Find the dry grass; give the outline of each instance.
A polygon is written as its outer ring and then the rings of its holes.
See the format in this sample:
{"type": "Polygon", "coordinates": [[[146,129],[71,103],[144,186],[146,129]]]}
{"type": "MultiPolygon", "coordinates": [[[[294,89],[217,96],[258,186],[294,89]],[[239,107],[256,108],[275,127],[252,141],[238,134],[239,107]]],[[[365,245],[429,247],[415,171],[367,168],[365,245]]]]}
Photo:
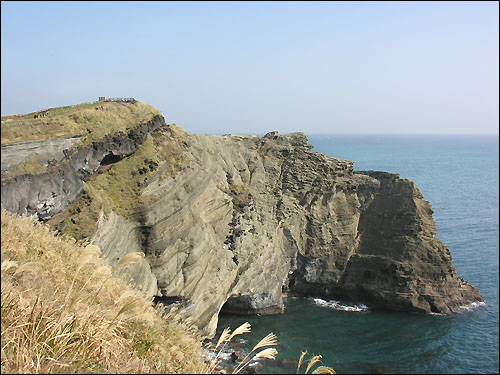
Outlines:
{"type": "MultiPolygon", "coordinates": [[[[51,116],[41,119],[33,119],[33,114],[21,115],[3,116],[1,123],[1,139],[2,145],[20,141],[47,140],[62,137],[81,136],[77,143],[89,144],[102,139],[107,135],[119,132],[126,132],[139,124],[149,121],[156,115],[160,115],[159,111],[152,106],[136,101],[135,103],[113,102],[100,102],[92,104],[79,105],[72,107],[63,107],[50,109],[51,116]],[[95,107],[101,106],[105,109],[96,111],[95,107]]],[[[40,161],[48,158],[34,153],[26,161],[15,166],[6,171],[2,171],[2,182],[7,181],[24,174],[39,174],[47,172],[47,167],[40,161]]]]}
{"type": "MultiPolygon", "coordinates": [[[[307,367],[304,374],[308,374],[311,368],[315,365],[321,361],[322,356],[320,355],[314,355],[306,362],[308,362],[307,367]]],[[[311,373],[314,374],[336,374],[336,373],[332,368],[325,366],[319,366],[311,373]]],[[[305,357],[308,353],[307,349],[306,351],[301,353],[298,364],[296,372],[298,374],[303,362],[305,357]]]]}
{"type": "MultiPolygon", "coordinates": [[[[274,360],[279,352],[273,347],[278,345],[276,334],[270,333],[258,342],[253,348],[237,365],[231,372],[233,374],[238,374],[253,361],[259,358],[264,358],[274,360]],[[263,350],[257,352],[258,348],[263,350]]],[[[250,324],[247,322],[238,327],[231,335],[231,331],[229,327],[224,329],[215,347],[211,351],[213,355],[213,361],[209,368],[209,372],[213,372],[220,362],[220,359],[224,350],[234,336],[250,332],[251,328],[250,324]]],[[[314,355],[307,362],[306,375],[322,359],[321,355],[314,355]]],[[[335,372],[332,368],[325,366],[318,366],[311,374],[335,374],[335,372]]],[[[296,372],[298,374],[301,367],[307,354],[307,350],[301,353],[296,372]]]]}
{"type": "Polygon", "coordinates": [[[101,138],[108,134],[120,131],[124,131],[128,128],[149,120],[155,115],[160,113],[156,108],[136,100],[135,104],[116,102],[100,102],[89,104],[84,104],[68,107],[51,108],[24,115],[1,116],[1,143],[5,144],[19,141],[40,140],[81,135],[84,144],[101,138]],[[49,117],[34,119],[33,114],[47,111],[51,113],[49,117]],[[101,106],[105,109],[96,111],[95,107],[101,106]]]}
{"type": "MultiPolygon", "coordinates": [[[[236,329],[232,334],[229,328],[224,330],[215,348],[213,360],[202,360],[202,338],[197,329],[185,322],[172,309],[170,315],[165,315],[161,305],[156,308],[139,293],[113,274],[121,268],[142,260],[142,254],[132,253],[124,256],[113,269],[99,257],[100,249],[93,245],[83,246],[67,235],[57,236],[48,226],[2,210],[1,217],[1,373],[214,373],[222,352],[233,337],[250,332],[250,324],[246,323],[236,329]]],[[[271,333],[258,342],[233,371],[236,375],[257,358],[275,359],[278,352],[273,346],[278,345],[276,336],[271,333]]],[[[306,373],[318,362],[321,356],[313,356],[308,362],[306,373]]],[[[320,366],[311,373],[335,373],[331,368],[320,366]]],[[[307,351],[300,357],[298,372],[307,351]]]]}
{"type": "MultiPolygon", "coordinates": [[[[98,257],[99,249],[94,246],[83,247],[67,236],[55,236],[48,226],[34,223],[30,219],[17,216],[2,210],[1,221],[2,232],[1,245],[2,268],[1,277],[1,373],[204,373],[208,367],[202,359],[201,338],[193,327],[182,323],[172,317],[160,317],[160,311],[122,280],[111,275],[115,272],[98,257]]],[[[136,257],[131,256],[120,264],[134,262],[136,257]]]]}
{"type": "MultiPolygon", "coordinates": [[[[278,353],[276,349],[272,348],[267,348],[257,353],[256,350],[267,346],[274,346],[278,345],[276,335],[272,333],[270,333],[257,344],[240,362],[232,372],[234,374],[238,374],[248,365],[254,360],[258,358],[265,358],[274,360],[278,353]]],[[[212,351],[214,355],[214,362],[209,366],[208,371],[212,373],[220,362],[221,355],[228,344],[234,336],[240,335],[251,331],[251,326],[247,321],[240,326],[231,334],[231,331],[229,327],[223,331],[215,347],[212,351]],[[216,350],[220,347],[220,350],[216,350]]]]}
{"type": "Polygon", "coordinates": [[[68,213],[62,221],[61,228],[65,228],[62,232],[78,240],[82,240],[87,238],[91,238],[95,233],[97,229],[99,217],[102,206],[102,202],[96,199],[88,193],[87,185],[84,182],[83,187],[83,192],[78,201],[66,208],[64,214],[68,213]]]}

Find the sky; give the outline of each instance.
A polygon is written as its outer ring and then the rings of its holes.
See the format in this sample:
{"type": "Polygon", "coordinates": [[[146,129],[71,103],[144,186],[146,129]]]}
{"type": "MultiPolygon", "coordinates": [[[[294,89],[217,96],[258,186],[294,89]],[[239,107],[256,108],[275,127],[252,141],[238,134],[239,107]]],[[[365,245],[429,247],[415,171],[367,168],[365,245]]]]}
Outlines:
{"type": "Polygon", "coordinates": [[[328,133],[499,134],[499,2],[489,2],[128,2],[45,2],[1,1],[1,115],[20,114],[49,108],[93,101],[100,97],[133,97],[160,110],[168,123],[174,123],[191,132],[206,134],[264,134],[275,129],[281,133],[301,131],[307,134],[328,133]]]}

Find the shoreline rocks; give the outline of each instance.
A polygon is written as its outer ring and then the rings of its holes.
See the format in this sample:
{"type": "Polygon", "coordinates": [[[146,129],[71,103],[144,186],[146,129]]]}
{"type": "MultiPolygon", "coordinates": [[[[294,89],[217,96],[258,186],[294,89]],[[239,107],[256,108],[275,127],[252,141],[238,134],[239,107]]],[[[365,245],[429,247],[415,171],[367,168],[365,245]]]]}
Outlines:
{"type": "MultiPolygon", "coordinates": [[[[186,132],[186,155],[190,165],[172,176],[160,167],[140,191],[145,203],[140,214],[125,219],[113,213],[103,217],[92,242],[99,245],[111,263],[130,251],[143,251],[146,261],[129,276],[149,296],[183,301],[180,310],[184,317],[189,317],[209,337],[214,335],[219,312],[246,314],[273,314],[283,312],[283,294],[333,299],[344,298],[387,309],[433,313],[450,313],[469,303],[485,300],[473,286],[460,281],[449,250],[437,237],[431,209],[414,183],[396,174],[372,171],[354,172],[352,162],[315,153],[303,133],[279,134],[272,131],[263,137],[230,135],[220,136],[200,135],[186,132]],[[148,241],[141,241],[145,228],[148,241]]],[[[110,137],[100,145],[68,151],[67,171],[60,166],[65,175],[23,176],[2,188],[2,205],[11,211],[48,218],[78,198],[83,177],[96,171],[102,160],[110,153],[121,157],[131,154],[148,132],[164,125],[164,119],[157,117],[141,131],[110,137]]]]}

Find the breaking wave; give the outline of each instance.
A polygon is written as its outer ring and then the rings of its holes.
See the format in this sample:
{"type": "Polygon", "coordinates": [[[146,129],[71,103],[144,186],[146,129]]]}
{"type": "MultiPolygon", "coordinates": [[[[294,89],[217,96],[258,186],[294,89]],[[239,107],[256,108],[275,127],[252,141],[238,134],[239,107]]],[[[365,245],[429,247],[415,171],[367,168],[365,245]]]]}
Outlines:
{"type": "Polygon", "coordinates": [[[354,304],[348,304],[340,301],[334,300],[326,301],[322,299],[318,298],[313,298],[313,302],[317,305],[323,307],[330,308],[336,310],[354,312],[364,312],[369,310],[368,306],[361,304],[358,305],[354,304]]]}
{"type": "Polygon", "coordinates": [[[461,310],[470,311],[480,307],[486,305],[486,302],[473,302],[467,305],[460,306],[460,308],[461,310]]]}

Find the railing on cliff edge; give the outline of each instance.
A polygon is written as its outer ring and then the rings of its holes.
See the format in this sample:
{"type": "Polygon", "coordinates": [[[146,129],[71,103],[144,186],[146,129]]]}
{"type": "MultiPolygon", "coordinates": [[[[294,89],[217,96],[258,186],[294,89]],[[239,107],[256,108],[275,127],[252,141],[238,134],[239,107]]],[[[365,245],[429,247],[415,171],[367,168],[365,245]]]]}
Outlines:
{"type": "Polygon", "coordinates": [[[85,102],[72,105],[64,106],[63,108],[79,106],[79,105],[94,104],[100,102],[123,102],[132,103],[136,101],[135,98],[131,97],[129,98],[103,98],[105,99],[99,98],[101,100],[97,100],[92,102],[85,102]]]}

